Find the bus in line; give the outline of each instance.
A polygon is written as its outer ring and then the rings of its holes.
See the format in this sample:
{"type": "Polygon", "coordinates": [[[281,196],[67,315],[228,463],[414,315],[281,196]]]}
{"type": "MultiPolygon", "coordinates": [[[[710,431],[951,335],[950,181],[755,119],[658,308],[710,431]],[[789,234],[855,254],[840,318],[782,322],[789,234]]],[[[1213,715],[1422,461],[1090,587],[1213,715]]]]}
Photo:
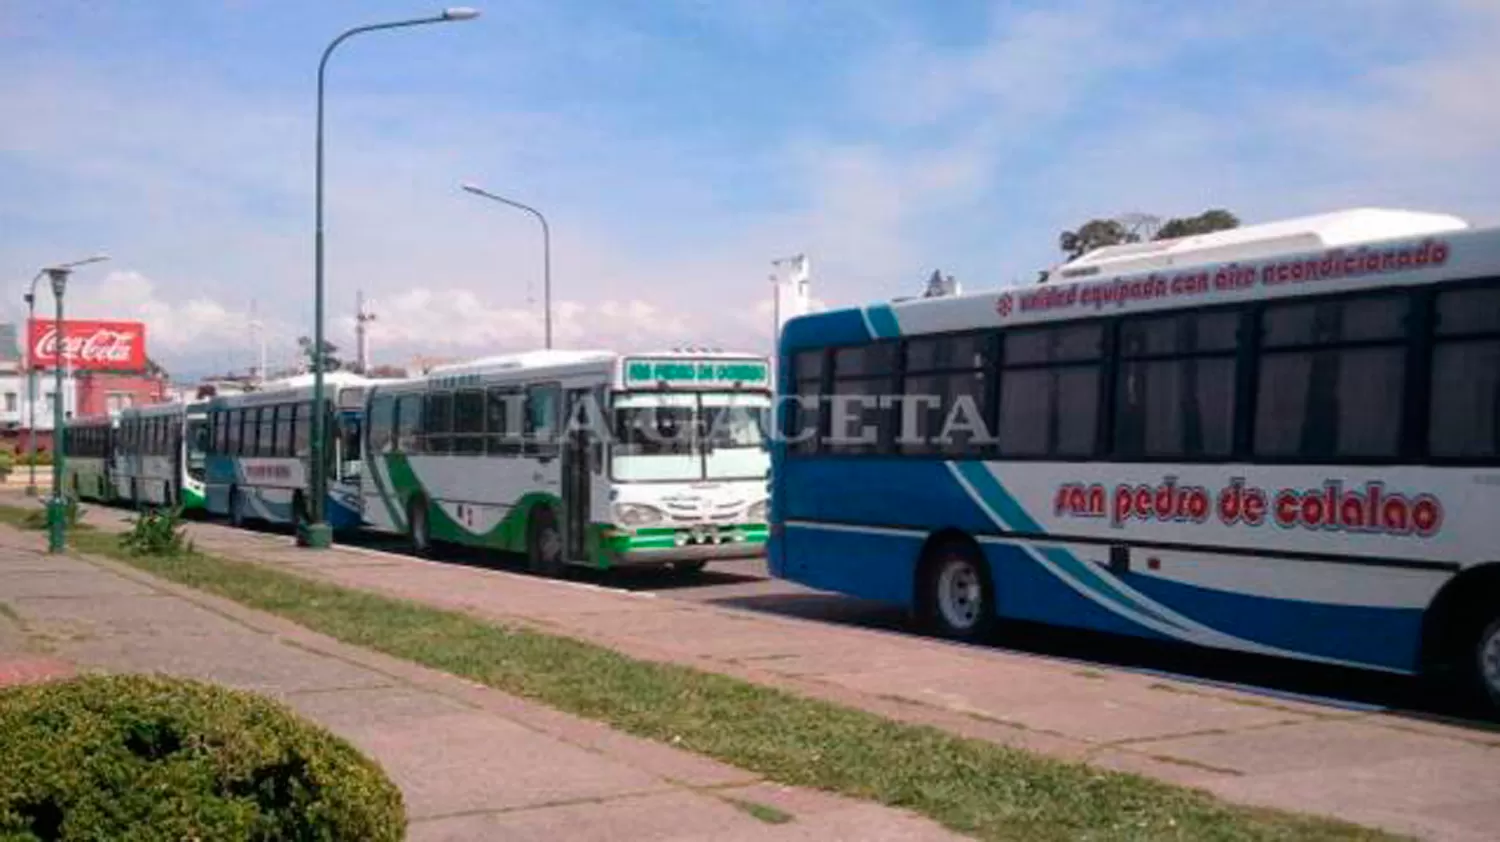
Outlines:
{"type": "Polygon", "coordinates": [[[112,414],[72,417],[64,423],[63,451],[66,455],[64,486],[74,498],[106,503],[113,501],[113,469],[115,458],[115,440],[119,417],[112,414]]]}
{"type": "MultiPolygon", "coordinates": [[[[312,510],[309,504],[313,403],[312,375],[303,375],[254,392],[213,398],[207,403],[206,510],[240,527],[251,521],[280,525],[306,524],[312,510]]],[[[352,530],[362,526],[360,499],[360,459],[365,391],[370,381],[352,373],[332,372],[325,375],[323,412],[326,422],[329,483],[325,506],[327,523],[336,530],[352,530]]]]}
{"type": "Polygon", "coordinates": [[[113,442],[113,459],[110,469],[115,500],[137,507],[180,507],[185,513],[204,509],[207,435],[207,404],[163,403],[123,409],[119,412],[113,442]]]}
{"type": "Polygon", "coordinates": [[[1192,237],[1100,249],[1062,267],[1043,285],[821,312],[789,321],[780,340],[778,441],[773,448],[772,575],[818,588],[907,606],[948,636],[976,639],[1002,620],[1024,620],[1405,674],[1458,671],[1482,698],[1500,702],[1500,230],[1472,230],[1456,217],[1368,209],[1192,237]]]}
{"type": "Polygon", "coordinates": [[[626,565],[661,565],[692,572],[717,559],[761,555],[766,536],[768,454],[765,435],[771,399],[769,361],[764,357],[708,352],[623,355],[605,351],[537,351],[436,368],[421,378],[374,386],[368,391],[363,513],[369,528],[407,536],[415,552],[427,553],[435,541],[524,554],[532,571],[552,575],[569,563],[605,568],[626,565]]]}

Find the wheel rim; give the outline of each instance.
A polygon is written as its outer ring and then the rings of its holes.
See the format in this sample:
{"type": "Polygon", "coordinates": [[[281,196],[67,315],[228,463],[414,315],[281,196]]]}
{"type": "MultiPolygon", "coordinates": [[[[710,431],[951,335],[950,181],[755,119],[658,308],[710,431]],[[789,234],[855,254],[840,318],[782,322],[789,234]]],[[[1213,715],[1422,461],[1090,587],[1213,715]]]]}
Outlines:
{"type": "Polygon", "coordinates": [[[538,548],[541,559],[545,562],[550,563],[556,561],[561,554],[561,538],[559,530],[551,526],[545,526],[540,531],[538,538],[538,548]]]}
{"type": "Polygon", "coordinates": [[[1500,701],[1500,620],[1489,626],[1482,638],[1478,652],[1480,676],[1485,688],[1492,698],[1500,701]]]}
{"type": "Polygon", "coordinates": [[[414,547],[420,552],[426,551],[429,542],[428,538],[425,512],[420,508],[414,508],[411,517],[412,534],[414,547]]]}
{"type": "Polygon", "coordinates": [[[943,568],[937,584],[937,598],[939,610],[946,622],[955,629],[964,630],[973,628],[979,621],[985,608],[983,604],[983,588],[978,569],[968,560],[951,560],[943,568]]]}

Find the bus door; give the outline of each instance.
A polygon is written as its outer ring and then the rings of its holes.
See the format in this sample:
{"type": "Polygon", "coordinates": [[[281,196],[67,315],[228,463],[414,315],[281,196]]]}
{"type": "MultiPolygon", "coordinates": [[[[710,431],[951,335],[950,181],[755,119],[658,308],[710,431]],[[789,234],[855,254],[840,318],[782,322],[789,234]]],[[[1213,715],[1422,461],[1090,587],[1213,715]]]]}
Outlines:
{"type": "Polygon", "coordinates": [[[585,559],[587,555],[587,532],[591,508],[590,488],[591,484],[588,417],[588,408],[595,390],[585,389],[570,389],[566,392],[567,422],[563,431],[561,452],[562,494],[565,521],[563,525],[566,558],[573,560],[585,559]]]}
{"type": "Polygon", "coordinates": [[[170,418],[163,422],[171,425],[169,451],[172,455],[166,492],[168,501],[174,505],[182,505],[184,484],[183,480],[187,467],[186,454],[187,438],[185,434],[187,421],[183,419],[170,418]]]}
{"type": "Polygon", "coordinates": [[[340,420],[337,444],[338,454],[337,459],[339,480],[358,491],[362,476],[362,421],[358,415],[349,414],[343,416],[340,420]]]}

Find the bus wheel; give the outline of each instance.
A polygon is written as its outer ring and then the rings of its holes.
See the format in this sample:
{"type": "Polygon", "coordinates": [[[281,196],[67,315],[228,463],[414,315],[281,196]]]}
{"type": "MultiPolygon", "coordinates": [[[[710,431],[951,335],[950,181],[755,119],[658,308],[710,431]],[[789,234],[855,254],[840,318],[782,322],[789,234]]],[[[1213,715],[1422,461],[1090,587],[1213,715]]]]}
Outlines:
{"type": "Polygon", "coordinates": [[[243,496],[240,489],[231,487],[229,494],[229,518],[231,525],[237,528],[244,528],[246,520],[244,509],[243,496]]]}
{"type": "Polygon", "coordinates": [[[420,557],[428,557],[432,552],[428,506],[423,498],[416,496],[408,504],[408,536],[412,553],[420,557]]]}
{"type": "Polygon", "coordinates": [[[1490,712],[1500,712],[1500,614],[1495,614],[1483,625],[1474,647],[1472,664],[1474,683],[1479,693],[1480,700],[1488,702],[1490,712]]]}
{"type": "Polygon", "coordinates": [[[970,641],[982,639],[993,629],[996,613],[994,590],[982,553],[966,540],[944,540],[931,547],[925,555],[918,606],[922,619],[935,631],[945,637],[970,641]]]}
{"type": "Polygon", "coordinates": [[[562,571],[562,536],[552,509],[545,506],[540,506],[533,509],[528,520],[528,569],[537,575],[554,576],[562,571]]]}
{"type": "Polygon", "coordinates": [[[700,561],[679,561],[670,563],[671,570],[675,573],[686,576],[692,576],[701,573],[705,568],[708,562],[699,560],[700,561]]]}

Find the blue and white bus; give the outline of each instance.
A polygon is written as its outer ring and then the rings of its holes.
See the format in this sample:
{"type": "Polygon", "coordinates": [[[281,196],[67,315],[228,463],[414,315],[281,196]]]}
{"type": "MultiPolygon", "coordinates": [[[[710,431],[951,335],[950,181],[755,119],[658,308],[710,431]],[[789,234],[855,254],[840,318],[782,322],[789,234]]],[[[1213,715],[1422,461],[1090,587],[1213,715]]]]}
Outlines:
{"type": "Polygon", "coordinates": [[[113,457],[111,472],[114,499],[137,507],[177,506],[187,513],[203,509],[206,464],[207,424],[205,404],[162,403],[121,410],[116,424],[117,434],[113,438],[113,457]]]}
{"type": "Polygon", "coordinates": [[[907,606],[950,637],[977,638],[1002,619],[1025,620],[1402,673],[1452,666],[1500,705],[1500,230],[1471,230],[1455,217],[1364,209],[1176,240],[1104,248],[1059,268],[1051,283],[825,312],[789,321],[781,338],[778,411],[781,439],[774,448],[770,562],[773,575],[819,588],[907,606]]]}
{"type": "MultiPolygon", "coordinates": [[[[311,428],[313,410],[311,376],[302,376],[258,391],[212,399],[208,407],[209,441],[206,477],[206,507],[210,513],[228,518],[237,527],[251,520],[274,524],[301,524],[309,517],[311,428]]],[[[337,531],[361,527],[359,484],[364,395],[369,381],[355,375],[337,372],[326,375],[324,384],[329,480],[325,507],[327,523],[337,531]]]]}

